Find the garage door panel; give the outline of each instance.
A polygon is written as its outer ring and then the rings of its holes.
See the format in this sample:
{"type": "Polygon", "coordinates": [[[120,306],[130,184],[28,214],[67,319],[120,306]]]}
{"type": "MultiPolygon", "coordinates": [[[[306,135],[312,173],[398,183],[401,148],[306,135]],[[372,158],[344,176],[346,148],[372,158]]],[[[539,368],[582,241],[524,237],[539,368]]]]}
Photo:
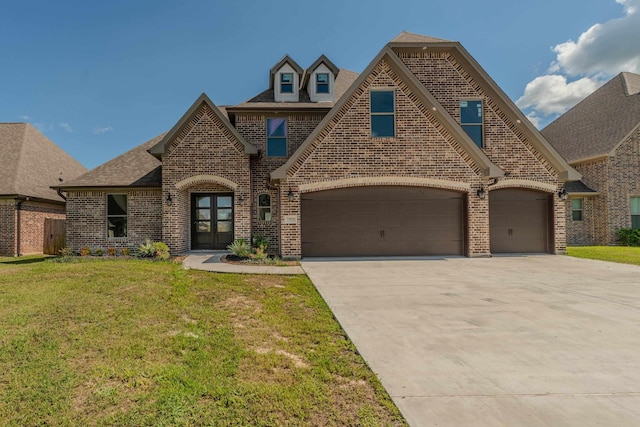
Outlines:
{"type": "Polygon", "coordinates": [[[365,256],[414,255],[451,255],[464,253],[463,195],[456,192],[415,187],[391,187],[380,186],[352,188],[302,194],[302,256],[365,256]]]}

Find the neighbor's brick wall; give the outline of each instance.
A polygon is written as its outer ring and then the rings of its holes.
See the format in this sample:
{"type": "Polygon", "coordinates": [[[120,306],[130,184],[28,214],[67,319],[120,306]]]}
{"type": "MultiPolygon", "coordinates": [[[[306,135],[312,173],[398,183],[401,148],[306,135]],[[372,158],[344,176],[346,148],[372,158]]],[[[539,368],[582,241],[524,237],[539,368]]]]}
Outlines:
{"type": "MultiPolygon", "coordinates": [[[[208,175],[224,178],[238,186],[235,190],[224,186],[220,183],[210,182],[206,180],[192,183],[194,187],[203,184],[215,184],[212,191],[227,192],[234,192],[234,238],[251,239],[251,193],[249,155],[244,153],[244,147],[226,128],[210,108],[203,104],[200,109],[169,145],[163,158],[163,200],[170,192],[173,202],[171,206],[163,205],[163,218],[162,239],[169,247],[172,253],[179,253],[190,249],[191,233],[190,195],[195,189],[175,187],[182,181],[200,175],[208,175]]],[[[202,186],[197,192],[204,191],[202,186]]]]}
{"type": "Polygon", "coordinates": [[[0,199],[0,256],[13,256],[17,255],[16,250],[16,242],[15,235],[16,229],[15,200],[11,199],[0,199]]]}
{"type": "Polygon", "coordinates": [[[114,189],[102,191],[69,191],[67,195],[67,247],[71,248],[76,251],[85,246],[94,249],[100,249],[105,250],[110,247],[135,249],[148,238],[156,242],[161,240],[162,221],[161,217],[162,201],[162,193],[160,189],[131,190],[114,189]],[[106,215],[106,200],[107,194],[128,194],[127,238],[107,238],[106,215]]]}
{"type": "Polygon", "coordinates": [[[609,208],[608,228],[605,236],[609,244],[617,244],[616,231],[620,228],[627,228],[631,227],[630,197],[640,197],[640,127],[622,143],[617,149],[614,156],[609,161],[607,181],[608,186],[607,201],[609,208]]]}
{"type": "Polygon", "coordinates": [[[64,205],[34,202],[28,201],[21,204],[20,219],[20,254],[23,255],[43,252],[44,240],[44,224],[46,218],[55,219],[65,219],[65,209],[64,205]]]}
{"type": "Polygon", "coordinates": [[[251,159],[251,186],[252,190],[251,209],[252,236],[263,235],[270,243],[269,252],[276,254],[280,252],[279,242],[280,238],[279,233],[280,214],[279,209],[279,193],[277,188],[269,188],[268,183],[271,172],[284,164],[287,160],[300,146],[308,136],[317,126],[324,117],[323,113],[272,114],[238,113],[235,120],[235,127],[242,136],[259,150],[261,156],[256,156],[251,159]],[[287,157],[266,157],[266,119],[275,117],[287,118],[287,157]],[[259,195],[265,193],[271,195],[271,205],[272,221],[259,221],[257,211],[259,195]]]}

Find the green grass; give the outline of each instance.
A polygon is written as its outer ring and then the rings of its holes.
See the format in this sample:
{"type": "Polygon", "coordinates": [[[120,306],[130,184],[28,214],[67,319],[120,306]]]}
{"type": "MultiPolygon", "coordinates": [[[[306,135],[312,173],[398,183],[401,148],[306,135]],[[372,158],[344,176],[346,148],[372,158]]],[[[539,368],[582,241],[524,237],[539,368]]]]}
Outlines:
{"type": "Polygon", "coordinates": [[[614,246],[576,246],[567,248],[567,255],[575,257],[592,259],[629,264],[640,265],[640,247],[614,246]]]}
{"type": "Polygon", "coordinates": [[[17,264],[6,258],[0,260],[0,420],[2,425],[96,425],[177,426],[366,425],[406,425],[381,385],[354,348],[307,277],[232,275],[183,270],[178,264],[133,260],[80,260],[64,263],[48,261],[17,264]]]}

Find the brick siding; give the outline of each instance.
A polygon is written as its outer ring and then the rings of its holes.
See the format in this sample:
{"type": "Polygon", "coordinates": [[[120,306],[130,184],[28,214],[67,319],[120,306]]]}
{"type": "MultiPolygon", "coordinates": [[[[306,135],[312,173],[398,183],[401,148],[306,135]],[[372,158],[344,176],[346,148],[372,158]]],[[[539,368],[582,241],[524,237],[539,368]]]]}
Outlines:
{"type": "Polygon", "coordinates": [[[15,200],[11,199],[0,199],[0,256],[13,256],[17,255],[16,241],[15,236],[16,231],[15,200]]]}
{"type": "Polygon", "coordinates": [[[0,256],[12,256],[42,253],[44,244],[44,223],[46,218],[57,219],[65,219],[65,205],[30,201],[25,201],[20,204],[20,213],[17,212],[17,201],[13,199],[0,200],[0,256]],[[18,230],[20,230],[20,240],[16,238],[18,230]],[[18,227],[18,217],[20,222],[18,227]]]}

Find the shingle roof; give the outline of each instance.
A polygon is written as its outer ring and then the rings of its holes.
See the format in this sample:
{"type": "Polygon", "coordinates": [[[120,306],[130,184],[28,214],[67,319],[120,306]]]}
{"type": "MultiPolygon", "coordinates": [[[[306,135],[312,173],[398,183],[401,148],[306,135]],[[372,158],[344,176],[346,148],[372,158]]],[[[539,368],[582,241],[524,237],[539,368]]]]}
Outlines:
{"type": "Polygon", "coordinates": [[[151,148],[159,142],[167,134],[165,133],[154,138],[111,160],[99,166],[74,180],[64,183],[59,187],[64,188],[87,187],[160,187],[162,183],[161,172],[161,162],[146,151],[151,148]]]}
{"type": "Polygon", "coordinates": [[[597,192],[591,188],[587,186],[584,182],[580,181],[565,182],[565,191],[570,194],[575,193],[583,194],[588,193],[592,193],[597,194],[597,192]]]}
{"type": "Polygon", "coordinates": [[[447,42],[451,41],[443,39],[412,33],[405,31],[403,31],[390,41],[393,43],[430,43],[447,42]]]}
{"type": "Polygon", "coordinates": [[[334,91],[335,97],[333,102],[311,102],[308,94],[306,90],[299,90],[299,102],[275,102],[273,88],[268,89],[248,100],[234,106],[227,106],[227,110],[260,108],[299,109],[327,109],[332,107],[340,98],[357,78],[359,74],[349,70],[341,69],[335,78],[334,87],[334,91]]]}
{"type": "Polygon", "coordinates": [[[27,123],[0,123],[0,195],[20,195],[56,201],[63,201],[50,186],[60,184],[60,180],[69,181],[84,173],[87,169],[31,125],[27,123]]]}
{"type": "Polygon", "coordinates": [[[569,163],[601,156],[609,155],[640,122],[640,75],[629,73],[620,73],[542,130],[542,133],[547,139],[565,158],[569,163]]]}

